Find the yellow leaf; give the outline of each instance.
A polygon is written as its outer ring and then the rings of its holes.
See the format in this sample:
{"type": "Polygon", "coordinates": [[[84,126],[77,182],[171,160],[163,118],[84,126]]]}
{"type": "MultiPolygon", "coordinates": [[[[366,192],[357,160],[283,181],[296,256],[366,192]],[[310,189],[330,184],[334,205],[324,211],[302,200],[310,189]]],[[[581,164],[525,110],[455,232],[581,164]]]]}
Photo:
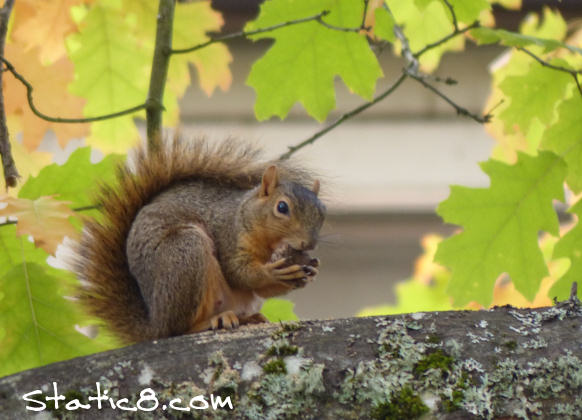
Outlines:
{"type": "MultiPolygon", "coordinates": [[[[190,82],[187,63],[192,62],[198,71],[200,87],[209,97],[218,86],[224,91],[230,87],[232,77],[229,67],[232,57],[224,44],[215,44],[208,47],[187,54],[173,55],[169,71],[169,88],[181,97],[190,82]]],[[[194,3],[178,5],[176,9],[176,15],[174,23],[173,47],[177,49],[190,47],[206,41],[209,39],[205,32],[212,31],[218,31],[223,24],[222,16],[217,12],[213,11],[209,2],[194,3]]]]}
{"type": "MultiPolygon", "coordinates": [[[[13,43],[6,45],[6,57],[14,65],[16,69],[34,88],[33,97],[36,107],[42,112],[51,116],[57,117],[80,118],[85,101],[68,93],[67,87],[73,78],[73,66],[68,59],[62,58],[50,66],[46,67],[41,64],[38,58],[38,48],[25,52],[22,45],[13,43]]],[[[20,82],[7,72],[3,78],[6,109],[9,119],[17,127],[11,126],[11,132],[17,132],[14,128],[22,129],[22,142],[28,150],[35,150],[42,140],[47,130],[51,129],[55,134],[60,145],[64,147],[68,141],[74,138],[84,137],[88,132],[88,124],[71,124],[53,123],[40,119],[30,110],[26,97],[26,90],[20,82]]]]}
{"type": "Polygon", "coordinates": [[[71,7],[84,3],[84,0],[34,0],[34,7],[31,15],[25,18],[17,15],[19,19],[16,22],[12,34],[13,39],[22,44],[27,52],[33,49],[37,48],[42,63],[50,64],[65,56],[66,52],[64,41],[67,36],[76,30],[76,26],[71,17],[70,11],[71,7]]]}
{"type": "Polygon", "coordinates": [[[55,200],[52,196],[46,196],[33,200],[16,198],[6,195],[0,196],[0,203],[4,203],[8,205],[0,210],[0,216],[12,216],[18,218],[17,227],[17,235],[31,235],[34,239],[35,246],[39,247],[51,254],[54,255],[58,246],[66,235],[71,238],[77,238],[77,232],[69,220],[69,217],[74,216],[74,212],[67,206],[68,202],[55,200]]]}

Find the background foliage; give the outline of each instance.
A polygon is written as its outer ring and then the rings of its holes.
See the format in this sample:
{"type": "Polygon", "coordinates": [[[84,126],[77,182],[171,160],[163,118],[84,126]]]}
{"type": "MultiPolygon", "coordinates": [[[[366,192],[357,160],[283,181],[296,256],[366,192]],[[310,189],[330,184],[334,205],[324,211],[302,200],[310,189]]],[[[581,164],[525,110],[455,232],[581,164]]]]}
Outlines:
{"type": "MultiPolygon", "coordinates": [[[[569,30],[558,12],[546,8],[542,16],[528,16],[517,33],[495,28],[492,3],[519,9],[520,0],[386,0],[271,0],[264,3],[257,18],[247,24],[244,35],[253,40],[272,38],[272,47],[254,63],[246,82],[256,91],[256,119],[284,118],[297,101],[312,118],[323,122],[335,107],[334,81],[338,76],[352,92],[362,98],[362,105],[314,135],[312,141],[340,123],[390,95],[404,79],[420,82],[452,105],[458,113],[484,123],[497,142],[492,158],[481,166],[492,182],[488,188],[451,187],[451,195],[436,210],[445,221],[463,228],[447,240],[432,235],[424,238],[425,254],[419,258],[413,277],[397,287],[398,305],[367,309],[364,314],[485,307],[493,304],[542,305],[568,296],[572,280],[579,278],[582,270],[582,228],[575,223],[560,227],[554,205],[556,200],[565,203],[577,217],[582,211],[575,198],[582,190],[582,89],[578,81],[582,64],[582,30],[569,30]],[[492,73],[492,92],[485,110],[495,110],[482,116],[470,114],[435,87],[444,79],[431,77],[444,53],[462,50],[467,42],[478,44],[499,43],[509,48],[492,73]],[[389,46],[402,58],[403,72],[387,92],[377,92],[376,83],[384,73],[374,52],[389,46]]],[[[0,227],[0,375],[109,348],[117,344],[104,333],[92,340],[76,331],[76,326],[94,324],[71,301],[73,278],[69,272],[55,268],[57,248],[65,236],[74,239],[80,230],[80,218],[95,216],[91,196],[95,184],[112,181],[115,166],[139,137],[135,119],[145,117],[142,111],[90,123],[63,124],[44,120],[32,112],[24,85],[6,71],[2,82],[10,133],[19,133],[11,147],[24,182],[1,198],[0,216],[9,217],[0,227]],[[36,150],[48,129],[53,131],[62,147],[74,138],[85,137],[88,146],[75,151],[64,165],[50,164],[51,155],[36,150]],[[106,154],[98,164],[90,161],[92,147],[106,154]]],[[[4,56],[33,87],[33,101],[43,113],[70,118],[93,117],[142,105],[146,101],[154,41],[157,8],[148,0],[20,0],[15,3],[4,56]]],[[[231,57],[225,44],[209,38],[207,32],[219,32],[223,18],[205,2],[177,3],[174,22],[173,49],[193,49],[172,55],[164,101],[166,126],[178,123],[178,100],[191,83],[189,66],[195,67],[200,89],[209,95],[216,89],[229,89],[231,57]]],[[[295,318],[289,303],[275,300],[267,304],[264,311],[272,320],[295,318]]]]}

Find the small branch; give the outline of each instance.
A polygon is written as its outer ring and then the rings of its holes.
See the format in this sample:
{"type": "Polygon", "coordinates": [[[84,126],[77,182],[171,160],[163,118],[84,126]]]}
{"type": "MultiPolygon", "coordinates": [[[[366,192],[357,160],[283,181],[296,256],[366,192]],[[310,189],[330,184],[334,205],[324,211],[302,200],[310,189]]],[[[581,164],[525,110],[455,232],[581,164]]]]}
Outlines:
{"type": "Polygon", "coordinates": [[[162,124],[163,99],[172,48],[172,35],[175,4],[175,0],[159,0],[159,7],[157,17],[157,27],[155,45],[148,97],[146,103],[146,122],[148,149],[152,151],[160,147],[161,142],[162,124]]]}
{"type": "MultiPolygon", "coordinates": [[[[84,206],[71,209],[75,212],[81,212],[100,208],[100,205],[87,205],[89,206],[84,206]]],[[[16,220],[7,220],[4,222],[0,223],[0,227],[16,224],[19,222],[16,220]]]]}
{"type": "MultiPolygon", "coordinates": [[[[3,167],[3,172],[5,181],[6,189],[10,187],[15,187],[20,176],[17,170],[11,151],[11,147],[8,130],[6,122],[6,113],[4,104],[3,83],[2,78],[4,73],[0,71],[0,154],[3,167]]],[[[3,7],[0,10],[0,56],[4,56],[4,50],[9,21],[12,9],[14,4],[14,0],[6,0],[3,7]]]]}
{"type": "Polygon", "coordinates": [[[191,47],[180,49],[172,49],[170,54],[180,54],[189,53],[198,50],[215,43],[220,42],[227,41],[238,38],[247,37],[254,35],[273,31],[285,27],[317,20],[330,13],[327,11],[322,11],[316,15],[295,20],[288,21],[268,27],[258,29],[246,32],[242,31],[212,38],[209,40],[191,47]]]}
{"type": "Polygon", "coordinates": [[[452,5],[449,1],[450,0],[443,0],[443,1],[448,9],[449,9],[452,19],[455,32],[458,32],[459,30],[458,23],[457,19],[456,14],[452,5]]]}
{"type": "Polygon", "coordinates": [[[527,49],[523,47],[516,47],[516,49],[525,53],[531,57],[543,66],[552,69],[570,74],[573,78],[581,95],[582,95],[582,87],[578,79],[578,75],[582,74],[582,70],[573,70],[560,66],[552,64],[542,59],[527,49]]]}
{"type": "Polygon", "coordinates": [[[385,98],[395,91],[407,77],[407,73],[403,73],[396,82],[392,84],[389,88],[371,101],[364,104],[344,114],[334,122],[311,136],[297,145],[288,147],[288,151],[279,157],[280,160],[286,160],[299,150],[308,145],[313,143],[313,142],[347,120],[357,115],[385,98]]]}
{"type": "Polygon", "coordinates": [[[38,109],[34,103],[33,96],[33,86],[19,73],[18,73],[12,64],[2,56],[0,56],[0,61],[6,66],[6,70],[10,71],[16,79],[20,81],[25,86],[27,93],[28,104],[32,112],[38,117],[46,121],[58,123],[86,123],[105,120],[131,114],[146,108],[146,104],[141,104],[134,107],[113,113],[103,115],[94,117],[80,118],[70,118],[52,117],[45,114],[38,110],[38,109]]]}
{"type": "Polygon", "coordinates": [[[457,114],[469,117],[477,122],[482,123],[486,123],[490,122],[491,117],[490,113],[483,116],[480,116],[472,113],[466,109],[458,105],[451,99],[435,87],[426,81],[424,76],[420,74],[409,71],[405,69],[405,73],[412,78],[416,80],[420,83],[425,87],[433,92],[444,100],[449,104],[456,110],[457,114]]]}
{"type": "Polygon", "coordinates": [[[460,29],[455,29],[452,33],[437,41],[433,43],[427,45],[417,52],[413,54],[416,58],[419,58],[428,51],[441,45],[445,43],[451,39],[457,36],[465,33],[480,26],[480,23],[477,21],[464,28],[460,29]]]}

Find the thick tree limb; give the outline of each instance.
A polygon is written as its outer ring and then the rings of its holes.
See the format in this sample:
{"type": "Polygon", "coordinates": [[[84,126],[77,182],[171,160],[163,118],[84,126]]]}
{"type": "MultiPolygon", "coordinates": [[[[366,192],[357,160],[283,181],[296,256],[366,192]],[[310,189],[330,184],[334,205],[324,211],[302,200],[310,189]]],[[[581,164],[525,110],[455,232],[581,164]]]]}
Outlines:
{"type": "Polygon", "coordinates": [[[170,61],[172,46],[172,37],[175,2],[174,0],[159,0],[159,7],[157,17],[157,25],[156,36],[148,96],[146,110],[146,124],[148,148],[151,151],[156,149],[161,145],[162,122],[163,98],[170,61]]]}
{"type": "MultiPolygon", "coordinates": [[[[37,407],[36,403],[23,401],[22,396],[40,388],[43,394],[28,397],[38,400],[53,394],[53,381],[68,401],[78,400],[88,404],[88,396],[97,394],[96,381],[102,395],[106,388],[114,403],[126,397],[120,405],[135,406],[143,389],[152,388],[159,403],[159,408],[145,416],[173,418],[182,413],[168,409],[171,399],[174,406],[187,407],[192,398],[201,395],[210,403],[211,395],[231,396],[234,412],[227,408],[214,412],[211,408],[196,415],[244,418],[397,418],[396,410],[406,419],[430,410],[434,417],[445,419],[462,418],[575,418],[582,411],[582,310],[578,301],[573,299],[550,308],[523,311],[508,306],[491,310],[409,314],[398,316],[303,322],[296,324],[244,326],[235,332],[204,333],[145,343],[31,370],[0,379],[0,418],[22,418],[34,412],[25,410],[26,405],[37,407]]],[[[122,410],[97,409],[97,401],[92,401],[90,410],[81,410],[84,418],[111,418],[122,410]]],[[[192,405],[203,406],[200,396],[192,405]]],[[[142,399],[142,406],[151,406],[142,399]]]]}
{"type": "MultiPolygon", "coordinates": [[[[0,71],[0,155],[2,163],[6,188],[16,186],[17,181],[20,176],[18,172],[11,152],[11,148],[6,120],[6,113],[4,104],[3,81],[2,82],[3,72],[0,71]]],[[[8,29],[8,25],[12,9],[14,4],[14,0],[6,0],[3,7],[0,10],[0,57],[4,57],[5,42],[8,29]]]]}

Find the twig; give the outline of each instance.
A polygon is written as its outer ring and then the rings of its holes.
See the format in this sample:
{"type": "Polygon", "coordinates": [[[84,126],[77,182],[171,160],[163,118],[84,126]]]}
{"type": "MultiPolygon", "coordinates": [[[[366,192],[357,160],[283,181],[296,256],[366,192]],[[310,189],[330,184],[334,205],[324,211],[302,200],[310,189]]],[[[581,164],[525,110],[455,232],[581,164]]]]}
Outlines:
{"type": "MultiPolygon", "coordinates": [[[[398,24],[394,23],[393,31],[396,37],[401,43],[402,55],[407,62],[408,63],[407,67],[413,72],[417,72],[420,66],[418,59],[412,52],[410,47],[409,42],[402,29],[398,24]]],[[[395,23],[395,19],[390,9],[386,3],[384,3],[383,6],[387,12],[391,15],[395,23]]]]}
{"type": "Polygon", "coordinates": [[[189,53],[198,50],[215,43],[221,42],[243,37],[248,37],[254,35],[273,31],[284,27],[317,20],[330,13],[327,11],[323,11],[315,15],[304,18],[289,21],[274,25],[269,27],[261,28],[247,32],[243,31],[236,32],[221,36],[214,37],[205,42],[196,45],[191,47],[179,49],[172,49],[170,54],[180,54],[189,53]]]}
{"type": "Polygon", "coordinates": [[[12,64],[2,56],[0,56],[0,61],[6,66],[6,70],[10,71],[16,79],[20,81],[25,87],[27,91],[27,97],[29,106],[32,112],[38,117],[49,122],[64,123],[87,123],[109,119],[131,114],[146,108],[146,103],[141,104],[134,107],[113,113],[103,115],[94,117],[80,118],[70,118],[52,117],[45,114],[38,110],[34,103],[33,96],[33,86],[19,73],[18,73],[12,64]]]}
{"type": "Polygon", "coordinates": [[[329,29],[345,32],[354,32],[358,33],[362,30],[368,30],[371,28],[363,27],[356,27],[352,28],[344,27],[339,27],[328,23],[323,20],[322,17],[319,17],[314,20],[317,22],[321,25],[329,29]]]}
{"type": "Polygon", "coordinates": [[[409,71],[405,69],[405,73],[412,78],[418,81],[425,87],[433,92],[444,100],[449,104],[456,110],[457,114],[465,116],[471,118],[477,122],[482,123],[489,123],[492,115],[488,114],[481,116],[477,115],[458,105],[451,99],[435,87],[429,83],[425,80],[423,75],[409,71]]]}
{"type": "Polygon", "coordinates": [[[288,151],[279,157],[280,160],[287,160],[296,152],[306,146],[313,143],[317,139],[321,137],[345,121],[357,115],[383,99],[395,91],[407,77],[407,73],[403,73],[389,88],[371,101],[359,106],[356,108],[344,114],[334,122],[323,129],[317,132],[305,140],[294,146],[289,146],[288,151]]]}
{"type": "MultiPolygon", "coordinates": [[[[6,113],[4,104],[3,83],[2,78],[4,73],[0,71],[0,152],[6,188],[15,187],[18,179],[20,176],[18,172],[11,152],[11,148],[6,120],[6,113]]],[[[10,15],[14,4],[14,0],[6,0],[0,12],[0,56],[4,56],[4,49],[10,15]]]]}
{"type": "Polygon", "coordinates": [[[175,4],[175,0],[160,0],[157,18],[157,26],[155,44],[148,96],[146,103],[146,128],[147,134],[148,150],[151,151],[158,149],[161,144],[162,122],[163,98],[166,82],[172,47],[172,35],[175,4]]]}
{"type": "Polygon", "coordinates": [[[464,28],[460,29],[455,29],[452,33],[437,41],[427,45],[420,50],[412,54],[417,58],[419,58],[428,51],[445,43],[451,39],[455,37],[471,30],[479,27],[480,23],[477,21],[464,28]]]}
{"type": "Polygon", "coordinates": [[[515,47],[520,51],[524,52],[535,60],[543,66],[552,69],[570,74],[574,79],[578,89],[582,96],[582,87],[578,79],[578,75],[582,74],[582,70],[573,70],[560,66],[552,64],[542,59],[524,47],[515,47]]]}
{"type": "Polygon", "coordinates": [[[364,8],[363,12],[362,21],[360,27],[360,29],[364,30],[365,28],[366,17],[369,5],[369,0],[363,0],[364,4],[364,8]]]}
{"type": "Polygon", "coordinates": [[[459,30],[458,23],[457,19],[456,14],[452,5],[449,1],[450,0],[443,0],[443,1],[448,9],[449,9],[452,19],[454,28],[457,33],[459,30]]]}

